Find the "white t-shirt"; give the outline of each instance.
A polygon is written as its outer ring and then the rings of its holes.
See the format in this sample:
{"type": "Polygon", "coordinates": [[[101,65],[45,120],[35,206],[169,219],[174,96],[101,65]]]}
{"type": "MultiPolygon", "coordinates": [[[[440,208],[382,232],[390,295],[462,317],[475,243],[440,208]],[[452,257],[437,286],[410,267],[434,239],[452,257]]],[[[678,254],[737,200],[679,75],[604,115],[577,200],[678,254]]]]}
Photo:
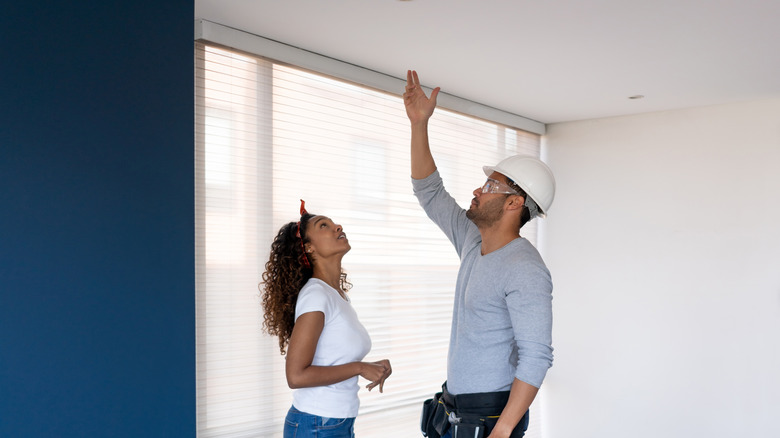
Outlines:
{"type": "MultiPolygon", "coordinates": [[[[324,326],[315,351],[312,366],[333,366],[362,360],[371,349],[371,342],[368,332],[359,321],[356,313],[349,301],[342,298],[338,292],[321,280],[311,277],[300,292],[296,303],[295,320],[305,313],[319,311],[324,313],[324,326]]],[[[346,380],[330,385],[297,389],[293,391],[293,404],[299,411],[318,416],[334,418],[349,418],[358,416],[359,400],[357,395],[359,388],[358,375],[346,380]]]]}

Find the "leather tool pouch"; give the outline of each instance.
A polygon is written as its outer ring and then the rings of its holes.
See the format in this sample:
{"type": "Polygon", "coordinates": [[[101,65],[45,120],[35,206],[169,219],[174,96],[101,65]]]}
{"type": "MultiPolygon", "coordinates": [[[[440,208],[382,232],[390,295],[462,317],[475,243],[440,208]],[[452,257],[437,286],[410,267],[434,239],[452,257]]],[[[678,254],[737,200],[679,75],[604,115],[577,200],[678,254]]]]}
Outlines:
{"type": "Polygon", "coordinates": [[[486,430],[484,425],[480,424],[457,423],[452,425],[452,430],[451,434],[453,438],[484,438],[486,435],[486,430]]]}
{"type": "Polygon", "coordinates": [[[447,412],[441,399],[442,393],[438,392],[432,399],[428,399],[424,401],[421,417],[421,430],[424,436],[430,438],[439,438],[446,433],[450,426],[447,412]]]}

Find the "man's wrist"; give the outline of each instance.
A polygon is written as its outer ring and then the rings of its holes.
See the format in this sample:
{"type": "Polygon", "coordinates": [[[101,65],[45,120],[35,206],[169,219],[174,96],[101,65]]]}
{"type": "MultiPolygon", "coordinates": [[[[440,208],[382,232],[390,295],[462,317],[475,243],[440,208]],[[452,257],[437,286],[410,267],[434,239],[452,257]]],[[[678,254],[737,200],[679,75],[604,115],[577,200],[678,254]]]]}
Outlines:
{"type": "Polygon", "coordinates": [[[509,438],[514,428],[506,424],[506,422],[502,423],[500,418],[496,425],[492,430],[489,436],[491,438],[509,438]]]}

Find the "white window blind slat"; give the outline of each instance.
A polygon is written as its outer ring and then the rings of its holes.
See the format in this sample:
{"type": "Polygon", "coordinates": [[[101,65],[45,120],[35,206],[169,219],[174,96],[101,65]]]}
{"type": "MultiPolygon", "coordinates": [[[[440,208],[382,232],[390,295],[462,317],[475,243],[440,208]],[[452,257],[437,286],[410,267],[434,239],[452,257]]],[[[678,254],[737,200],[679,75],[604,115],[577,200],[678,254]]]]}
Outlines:
{"type": "MultiPolygon", "coordinates": [[[[446,376],[446,361],[454,285],[459,259],[442,233],[428,220],[412,194],[409,172],[409,129],[401,98],[260,58],[196,42],[196,205],[197,416],[199,437],[281,437],[284,416],[291,403],[291,391],[285,382],[284,363],[276,339],[263,333],[258,286],[275,232],[286,222],[296,220],[300,198],[304,198],[311,213],[328,215],[345,228],[353,248],[343,261],[354,288],[349,293],[359,317],[372,336],[373,348],[366,360],[391,359],[394,371],[383,392],[361,390],[361,407],[355,431],[362,438],[418,435],[421,402],[437,391],[446,376]]],[[[468,206],[472,190],[484,182],[482,164],[493,164],[513,153],[539,154],[539,136],[438,108],[430,124],[432,150],[449,191],[461,205],[468,206]]],[[[533,242],[535,229],[533,221],[522,230],[533,242]]]]}

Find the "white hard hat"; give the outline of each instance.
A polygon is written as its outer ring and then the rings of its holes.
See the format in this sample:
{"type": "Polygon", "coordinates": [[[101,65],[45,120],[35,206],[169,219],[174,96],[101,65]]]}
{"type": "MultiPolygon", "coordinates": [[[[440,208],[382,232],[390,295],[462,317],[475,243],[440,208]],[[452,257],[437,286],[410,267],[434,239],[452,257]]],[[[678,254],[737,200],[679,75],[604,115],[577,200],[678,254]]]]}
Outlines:
{"type": "Polygon", "coordinates": [[[525,155],[514,155],[503,160],[494,166],[483,166],[483,170],[488,177],[494,172],[498,172],[509,178],[522,188],[534,202],[538,205],[541,216],[545,216],[552,203],[554,198],[556,185],[552,171],[548,166],[536,157],[525,155]]]}

